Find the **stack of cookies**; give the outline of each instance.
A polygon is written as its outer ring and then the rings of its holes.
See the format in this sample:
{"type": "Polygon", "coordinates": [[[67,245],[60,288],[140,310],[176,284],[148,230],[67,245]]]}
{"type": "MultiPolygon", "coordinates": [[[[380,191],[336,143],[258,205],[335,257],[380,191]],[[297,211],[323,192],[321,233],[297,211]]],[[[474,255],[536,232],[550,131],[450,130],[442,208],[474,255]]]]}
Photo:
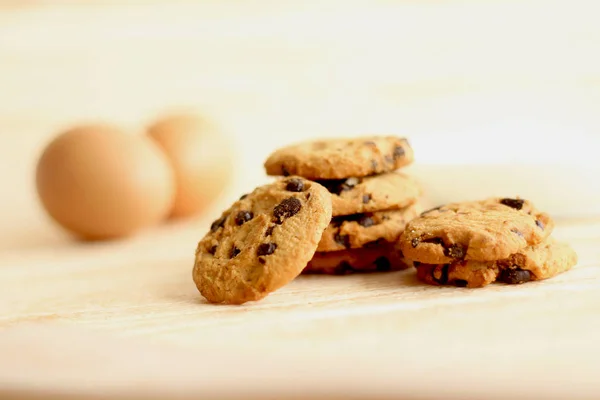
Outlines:
{"type": "Polygon", "coordinates": [[[416,267],[418,278],[423,282],[434,285],[452,285],[472,288],[485,286],[494,281],[510,284],[516,284],[549,278],[569,269],[577,263],[577,255],[569,245],[555,241],[550,235],[555,224],[548,214],[538,211],[530,201],[518,198],[491,198],[480,201],[449,204],[426,212],[409,223],[399,241],[399,245],[406,259],[416,267]]]}
{"type": "Polygon", "coordinates": [[[193,279],[201,294],[211,303],[239,304],[261,299],[294,279],[301,273],[344,274],[357,271],[389,271],[414,266],[421,281],[434,285],[453,285],[467,287],[481,287],[495,281],[513,284],[548,278],[571,268],[577,261],[576,253],[567,245],[559,243],[550,237],[555,224],[548,214],[538,211],[531,202],[518,198],[492,198],[481,201],[449,204],[419,214],[420,186],[408,176],[395,170],[412,163],[414,153],[405,139],[394,137],[371,137],[361,139],[317,141],[283,148],[273,153],[265,163],[267,174],[284,177],[242,196],[214,222],[196,249],[193,279]]]}
{"type": "Polygon", "coordinates": [[[358,139],[319,141],[292,146],[275,151],[264,164],[268,174],[284,177],[244,195],[212,223],[209,231],[199,243],[196,250],[193,277],[195,284],[203,296],[211,303],[240,304],[261,299],[291,281],[304,271],[315,273],[345,273],[355,271],[389,271],[408,267],[396,243],[408,220],[418,215],[419,186],[408,176],[394,171],[413,162],[413,151],[405,139],[394,137],[370,137],[358,139]]]}
{"type": "Polygon", "coordinates": [[[402,269],[407,267],[396,244],[408,221],[419,215],[420,186],[412,178],[396,170],[413,162],[413,151],[406,139],[388,136],[330,140],[309,142],[280,149],[274,152],[265,163],[267,174],[278,176],[295,175],[319,183],[330,192],[332,200],[332,219],[324,232],[314,255],[304,270],[305,273],[346,274],[351,272],[384,271],[402,269]]]}

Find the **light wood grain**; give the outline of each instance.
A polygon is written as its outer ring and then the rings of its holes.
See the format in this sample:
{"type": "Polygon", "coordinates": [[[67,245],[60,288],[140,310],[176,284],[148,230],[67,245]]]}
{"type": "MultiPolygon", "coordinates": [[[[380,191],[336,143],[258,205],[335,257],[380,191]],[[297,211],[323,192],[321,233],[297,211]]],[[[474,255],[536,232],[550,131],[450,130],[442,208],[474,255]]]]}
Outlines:
{"type": "Polygon", "coordinates": [[[449,398],[505,398],[509,397],[594,398],[600,393],[600,385],[596,377],[600,354],[597,338],[600,333],[600,223],[562,223],[555,235],[573,243],[581,259],[576,269],[550,280],[519,286],[494,285],[478,290],[428,287],[417,282],[413,271],[342,277],[302,277],[260,302],[239,307],[208,305],[201,299],[191,281],[192,245],[197,234],[197,227],[172,227],[170,232],[156,232],[133,242],[109,245],[85,245],[65,251],[49,251],[1,261],[0,276],[2,287],[0,349],[0,389],[26,393],[33,382],[47,394],[56,391],[85,396],[162,396],[188,398],[211,395],[220,398],[276,398],[298,392],[300,397],[355,398],[436,398],[442,393],[449,398]]]}
{"type": "MultiPolygon", "coordinates": [[[[553,167],[559,162],[584,166],[589,175],[573,174],[572,181],[596,194],[600,187],[593,187],[600,99],[598,3],[593,1],[345,1],[315,2],[267,1],[150,1],[85,3],[42,1],[1,3],[0,19],[0,317],[0,398],[45,399],[266,398],[389,399],[502,399],[511,398],[582,399],[599,397],[600,338],[600,225],[577,195],[556,186],[555,195],[578,211],[580,219],[560,218],[555,236],[572,243],[581,258],[576,268],[551,280],[518,286],[495,285],[479,290],[428,287],[417,282],[414,271],[341,277],[302,277],[260,302],[239,307],[206,305],[191,282],[194,246],[226,203],[265,180],[260,164],[271,149],[295,139],[358,131],[404,131],[420,145],[419,160],[508,163],[517,160],[553,167]],[[38,152],[57,130],[79,120],[109,119],[139,131],[149,119],[172,106],[197,106],[223,124],[238,152],[237,182],[199,219],[157,227],[127,241],[89,244],[75,242],[45,217],[36,198],[32,178],[38,152]],[[488,148],[487,139],[503,138],[496,151],[471,153],[465,144],[483,133],[480,146],[488,148]]],[[[507,181],[507,173],[496,176],[486,168],[489,182],[507,181]]]]}

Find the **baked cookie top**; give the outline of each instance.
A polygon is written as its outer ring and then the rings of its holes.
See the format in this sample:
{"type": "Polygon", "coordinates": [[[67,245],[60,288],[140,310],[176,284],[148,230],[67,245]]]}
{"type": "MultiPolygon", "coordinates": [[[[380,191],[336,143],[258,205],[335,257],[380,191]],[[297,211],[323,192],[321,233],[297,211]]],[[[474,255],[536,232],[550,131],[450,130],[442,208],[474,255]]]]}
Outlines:
{"type": "Polygon", "coordinates": [[[388,242],[396,242],[404,230],[408,222],[419,214],[420,210],[420,206],[416,203],[402,209],[358,214],[344,216],[334,217],[331,222],[325,230],[318,246],[317,251],[324,252],[342,250],[351,248],[370,247],[375,246],[379,243],[388,242]]]}
{"type": "Polygon", "coordinates": [[[289,146],[277,150],[269,156],[264,165],[268,175],[299,175],[313,180],[324,179],[340,179],[350,177],[361,177],[388,172],[392,171],[409,164],[413,161],[413,151],[406,139],[393,136],[373,136],[360,138],[323,140],[306,142],[289,146]]]}
{"type": "Polygon", "coordinates": [[[404,258],[401,251],[394,244],[388,243],[373,247],[353,249],[331,252],[317,252],[313,257],[302,273],[344,275],[356,272],[383,272],[401,270],[409,267],[404,258]]]}
{"type": "Polygon", "coordinates": [[[260,299],[291,281],[301,272],[313,255],[324,230],[331,220],[331,197],[328,191],[319,184],[297,177],[290,177],[258,188],[235,203],[212,223],[210,230],[197,246],[193,276],[194,281],[200,292],[209,302],[237,304],[260,299]]]}
{"type": "Polygon", "coordinates": [[[553,231],[554,223],[548,214],[540,212],[527,200],[516,198],[491,198],[487,200],[449,204],[425,212],[419,217],[410,221],[400,239],[400,246],[406,257],[411,260],[432,264],[443,264],[458,260],[475,260],[484,261],[504,259],[524,248],[541,242],[553,231]]]}
{"type": "Polygon", "coordinates": [[[478,261],[468,260],[458,261],[448,264],[423,264],[413,261],[413,265],[417,268],[417,275],[419,279],[426,283],[434,285],[452,285],[472,288],[485,286],[495,281],[510,284],[517,284],[550,278],[571,268],[577,263],[577,254],[568,244],[557,242],[550,237],[542,243],[527,247],[512,255],[506,259],[497,261],[478,261]]]}
{"type": "Polygon", "coordinates": [[[383,210],[403,208],[415,202],[421,194],[421,189],[419,185],[413,178],[401,173],[394,172],[358,178],[354,177],[338,180],[320,180],[316,181],[328,189],[332,195],[332,211],[334,216],[347,215],[383,210]]]}

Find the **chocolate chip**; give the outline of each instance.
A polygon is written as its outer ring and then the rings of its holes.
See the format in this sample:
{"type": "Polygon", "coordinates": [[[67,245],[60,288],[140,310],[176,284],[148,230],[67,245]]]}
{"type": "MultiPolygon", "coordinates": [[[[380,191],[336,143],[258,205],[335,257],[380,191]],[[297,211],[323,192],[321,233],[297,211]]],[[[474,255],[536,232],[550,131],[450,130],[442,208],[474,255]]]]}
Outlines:
{"type": "Polygon", "coordinates": [[[291,175],[289,171],[288,171],[283,165],[281,169],[282,171],[282,175],[285,176],[289,176],[291,175]]]}
{"type": "Polygon", "coordinates": [[[353,189],[356,185],[353,180],[351,180],[349,185],[346,180],[345,180],[341,182],[335,190],[335,193],[339,195],[340,194],[343,192],[353,189]]]}
{"type": "Polygon", "coordinates": [[[384,239],[380,238],[379,239],[365,243],[363,246],[365,248],[375,248],[380,246],[384,244],[385,243],[384,239]]]}
{"type": "Polygon", "coordinates": [[[525,200],[521,199],[517,199],[505,198],[500,200],[500,203],[509,207],[513,208],[517,210],[521,210],[525,202],[525,200]]]}
{"type": "Polygon", "coordinates": [[[448,274],[449,264],[444,264],[441,268],[440,275],[439,273],[440,277],[438,278],[436,277],[436,273],[438,270],[437,266],[434,268],[432,272],[432,277],[435,282],[442,285],[446,284],[448,280],[448,274]]]}
{"type": "Polygon", "coordinates": [[[241,225],[250,220],[254,217],[253,213],[249,211],[239,211],[236,216],[234,221],[238,226],[241,225]]]}
{"type": "Polygon", "coordinates": [[[282,224],[284,220],[288,218],[293,216],[299,212],[302,206],[301,201],[294,197],[291,197],[284,200],[274,208],[273,214],[274,218],[274,222],[278,224],[282,224]]]}
{"type": "Polygon", "coordinates": [[[370,216],[366,215],[362,215],[362,217],[357,221],[359,225],[363,226],[364,227],[369,227],[375,225],[375,223],[373,219],[370,216]]]}
{"type": "Polygon", "coordinates": [[[504,268],[500,273],[498,277],[498,281],[503,282],[509,284],[519,284],[527,282],[532,280],[531,272],[527,270],[523,270],[519,268],[504,268]]]}
{"type": "Polygon", "coordinates": [[[245,199],[248,195],[249,194],[244,194],[238,199],[241,200],[245,199]]]}
{"type": "Polygon", "coordinates": [[[421,263],[417,261],[414,261],[413,264],[414,267],[417,268],[421,265],[421,263]]]}
{"type": "Polygon", "coordinates": [[[341,261],[336,267],[333,272],[333,274],[338,275],[345,275],[349,273],[353,272],[353,267],[346,261],[341,261]]]}
{"type": "Polygon", "coordinates": [[[258,246],[257,253],[258,256],[264,256],[268,255],[273,254],[277,247],[277,243],[263,243],[258,246]]]}
{"type": "Polygon", "coordinates": [[[271,236],[275,227],[275,225],[268,227],[265,233],[265,236],[271,236]]]}
{"type": "Polygon", "coordinates": [[[209,253],[212,255],[214,255],[216,253],[217,247],[218,246],[214,245],[209,249],[209,253]]]}
{"type": "Polygon", "coordinates": [[[454,280],[454,285],[458,287],[467,287],[468,283],[466,280],[461,279],[458,279],[454,280]]]}
{"type": "Polygon", "coordinates": [[[258,259],[259,263],[264,264],[266,263],[266,259],[263,257],[258,257],[258,259]]]}
{"type": "Polygon", "coordinates": [[[513,229],[510,231],[516,234],[521,237],[524,237],[524,234],[520,231],[517,229],[513,229]]]}
{"type": "Polygon", "coordinates": [[[241,250],[234,246],[232,249],[230,254],[230,258],[233,258],[237,256],[241,251],[241,250]]]}
{"type": "Polygon", "coordinates": [[[225,222],[226,222],[227,216],[224,216],[214,221],[211,225],[211,231],[214,232],[220,228],[224,226],[225,222]]]}
{"type": "Polygon", "coordinates": [[[338,233],[336,233],[334,237],[335,242],[339,244],[344,246],[345,248],[349,248],[350,246],[350,239],[349,235],[341,235],[338,233]]]}
{"type": "Polygon", "coordinates": [[[371,160],[371,166],[374,171],[376,171],[378,166],[378,164],[376,160],[371,160]]]}
{"type": "Polygon", "coordinates": [[[389,155],[387,155],[384,157],[386,162],[389,164],[393,164],[394,163],[394,159],[389,155]]]}
{"type": "Polygon", "coordinates": [[[391,264],[388,258],[384,256],[378,258],[374,261],[375,267],[376,265],[376,270],[382,272],[391,270],[391,264]]]}
{"type": "Polygon", "coordinates": [[[423,216],[434,211],[436,211],[442,208],[444,206],[437,206],[439,207],[432,208],[421,213],[420,215],[423,216]]]}
{"type": "Polygon", "coordinates": [[[539,228],[543,230],[545,228],[544,223],[539,220],[536,220],[536,224],[539,228]]]}
{"type": "Polygon", "coordinates": [[[309,192],[307,192],[305,196],[307,200],[309,200],[311,196],[311,193],[309,192]]]}
{"type": "Polygon", "coordinates": [[[448,257],[450,257],[456,259],[464,259],[466,253],[465,249],[462,245],[458,244],[454,244],[444,249],[444,254],[448,257]]]}
{"type": "Polygon", "coordinates": [[[393,155],[394,159],[396,159],[400,158],[405,155],[405,151],[403,147],[399,146],[397,146],[394,148],[393,155]]]}
{"type": "Polygon", "coordinates": [[[350,177],[345,180],[344,185],[345,185],[349,188],[352,188],[359,184],[362,181],[358,178],[354,177],[350,177]]]}
{"type": "Polygon", "coordinates": [[[411,244],[413,248],[415,248],[419,245],[420,241],[420,239],[418,238],[414,238],[411,240],[411,244]]]}
{"type": "Polygon", "coordinates": [[[364,196],[363,194],[362,200],[363,204],[367,204],[371,199],[372,198],[370,194],[365,194],[364,196]]]}
{"type": "Polygon", "coordinates": [[[292,178],[287,182],[286,186],[286,190],[292,192],[300,192],[304,191],[304,184],[303,180],[296,178],[292,178]]]}

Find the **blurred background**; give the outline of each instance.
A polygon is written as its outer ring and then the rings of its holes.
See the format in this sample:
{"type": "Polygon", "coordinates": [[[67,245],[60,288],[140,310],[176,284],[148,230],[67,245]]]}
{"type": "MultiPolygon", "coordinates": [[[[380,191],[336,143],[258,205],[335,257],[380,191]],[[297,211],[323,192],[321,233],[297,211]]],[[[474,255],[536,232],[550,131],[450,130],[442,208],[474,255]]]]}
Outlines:
{"type": "Polygon", "coordinates": [[[316,137],[351,136],[382,133],[408,136],[416,152],[414,170],[434,202],[499,195],[532,197],[542,207],[559,216],[600,216],[599,154],[600,146],[600,2],[592,0],[444,0],[339,0],[317,1],[257,0],[147,1],[0,1],[0,180],[2,184],[0,241],[6,250],[28,238],[54,236],[57,229],[45,216],[35,194],[35,164],[43,148],[59,131],[80,122],[110,121],[137,133],[161,114],[193,108],[219,124],[235,155],[234,180],[215,209],[266,180],[262,164],[270,152],[282,145],[316,137]]]}

